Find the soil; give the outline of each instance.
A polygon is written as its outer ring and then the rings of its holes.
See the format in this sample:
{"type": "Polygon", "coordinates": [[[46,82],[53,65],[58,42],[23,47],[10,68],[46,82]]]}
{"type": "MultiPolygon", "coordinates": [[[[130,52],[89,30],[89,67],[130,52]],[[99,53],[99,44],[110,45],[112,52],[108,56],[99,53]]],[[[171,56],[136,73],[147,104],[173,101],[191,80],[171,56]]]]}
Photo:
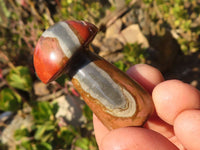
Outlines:
{"type": "Polygon", "coordinates": [[[199,51],[190,55],[178,55],[175,60],[173,64],[170,69],[166,71],[163,73],[166,80],[171,79],[178,79],[184,82],[188,83],[197,88],[200,89],[200,53],[199,51]]]}

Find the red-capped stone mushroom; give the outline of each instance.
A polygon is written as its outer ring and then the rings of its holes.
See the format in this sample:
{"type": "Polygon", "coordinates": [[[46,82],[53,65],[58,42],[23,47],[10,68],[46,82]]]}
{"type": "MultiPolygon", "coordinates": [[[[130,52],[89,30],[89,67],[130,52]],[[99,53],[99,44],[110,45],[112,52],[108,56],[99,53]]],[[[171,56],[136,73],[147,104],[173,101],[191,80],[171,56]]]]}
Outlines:
{"type": "Polygon", "coordinates": [[[112,129],[129,126],[141,126],[146,121],[153,111],[153,105],[151,97],[146,90],[145,90],[137,83],[131,79],[123,72],[99,56],[89,51],[87,47],[98,31],[97,27],[90,23],[83,21],[62,21],[64,22],[59,22],[45,31],[40,38],[36,46],[34,53],[34,64],[36,72],[41,81],[45,83],[51,82],[57,78],[63,73],[67,73],[70,77],[75,87],[80,94],[91,109],[108,129],[112,129]]]}

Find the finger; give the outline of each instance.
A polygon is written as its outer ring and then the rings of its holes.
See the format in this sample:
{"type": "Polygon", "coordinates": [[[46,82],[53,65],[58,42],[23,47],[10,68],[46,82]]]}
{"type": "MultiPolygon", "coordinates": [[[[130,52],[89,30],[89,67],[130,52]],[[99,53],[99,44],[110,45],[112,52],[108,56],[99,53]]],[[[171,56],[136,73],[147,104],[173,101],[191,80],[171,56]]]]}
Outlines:
{"type": "Polygon", "coordinates": [[[93,118],[94,130],[97,143],[100,149],[100,145],[101,141],[103,138],[109,131],[102,123],[96,116],[97,115],[93,114],[93,118]]]}
{"type": "Polygon", "coordinates": [[[194,109],[199,108],[200,104],[199,97],[199,91],[193,87],[188,84],[182,82],[177,80],[170,80],[161,83],[154,88],[152,95],[154,102],[154,103],[158,116],[166,122],[172,125],[173,125],[174,120],[179,113],[185,110],[190,109],[194,109]]]}
{"type": "Polygon", "coordinates": [[[178,138],[181,142],[186,148],[186,149],[191,150],[196,150],[200,149],[200,114],[200,110],[187,110],[185,111],[184,111],[178,115],[174,122],[174,127],[175,133],[178,138]]]}
{"type": "Polygon", "coordinates": [[[113,130],[106,135],[102,141],[101,145],[101,149],[104,150],[118,150],[122,149],[131,150],[153,150],[157,149],[162,150],[178,150],[178,148],[164,137],[158,133],[154,132],[154,131],[143,128],[133,127],[128,127],[126,128],[122,128],[114,130],[113,130]]]}
{"type": "MultiPolygon", "coordinates": [[[[148,65],[143,64],[139,64],[130,68],[127,72],[127,73],[130,77],[134,79],[139,83],[146,89],[150,92],[153,90],[154,86],[164,80],[162,74],[156,69],[148,65]]],[[[107,128],[100,122],[98,118],[97,119],[95,115],[93,117],[94,130],[97,143],[98,144],[100,143],[102,139],[108,132],[107,128]]]]}
{"type": "Polygon", "coordinates": [[[177,137],[175,136],[173,126],[168,124],[159,118],[159,117],[155,115],[153,116],[149,119],[148,120],[145,124],[144,127],[148,129],[150,129],[156,132],[161,134],[169,140],[181,150],[183,150],[184,149],[181,143],[177,137]]]}
{"type": "Polygon", "coordinates": [[[159,83],[163,81],[164,81],[164,79],[160,71],[157,69],[151,66],[144,64],[140,64],[133,66],[128,69],[127,73],[131,78],[135,80],[140,84],[150,93],[151,93],[154,87],[159,83]]]}

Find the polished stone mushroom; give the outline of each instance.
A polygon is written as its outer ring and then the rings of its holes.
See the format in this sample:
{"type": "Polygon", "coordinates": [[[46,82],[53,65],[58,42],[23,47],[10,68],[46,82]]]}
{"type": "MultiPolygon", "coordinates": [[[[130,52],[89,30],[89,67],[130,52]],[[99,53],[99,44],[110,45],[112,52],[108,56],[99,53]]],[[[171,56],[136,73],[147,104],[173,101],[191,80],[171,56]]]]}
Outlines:
{"type": "Polygon", "coordinates": [[[129,126],[142,126],[148,118],[153,113],[153,103],[151,97],[147,91],[123,72],[99,56],[88,50],[88,46],[95,36],[98,30],[97,27],[90,23],[83,21],[63,21],[57,23],[45,31],[40,38],[36,46],[34,53],[34,65],[36,73],[42,82],[48,83],[58,78],[61,74],[66,73],[71,79],[74,86],[94,113],[108,129],[112,129],[129,126]]]}

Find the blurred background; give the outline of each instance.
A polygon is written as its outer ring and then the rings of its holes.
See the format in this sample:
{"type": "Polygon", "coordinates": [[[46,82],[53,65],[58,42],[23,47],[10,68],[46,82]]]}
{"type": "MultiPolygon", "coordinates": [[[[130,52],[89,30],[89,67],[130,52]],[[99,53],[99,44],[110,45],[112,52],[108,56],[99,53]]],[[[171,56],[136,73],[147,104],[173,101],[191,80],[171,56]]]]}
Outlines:
{"type": "Polygon", "coordinates": [[[94,150],[98,149],[96,143],[93,130],[92,119],[92,113],[81,98],[68,78],[64,76],[53,82],[46,85],[41,82],[36,76],[33,65],[33,54],[36,43],[43,31],[58,21],[69,20],[84,20],[93,23],[99,28],[99,32],[91,44],[93,51],[115,65],[121,70],[126,71],[130,66],[140,63],[147,63],[159,69],[163,74],[166,79],[179,79],[190,84],[199,89],[200,83],[200,0],[118,0],[98,0],[94,1],[90,0],[0,0],[0,150],[50,150],[54,149],[65,150],[94,150]]]}

